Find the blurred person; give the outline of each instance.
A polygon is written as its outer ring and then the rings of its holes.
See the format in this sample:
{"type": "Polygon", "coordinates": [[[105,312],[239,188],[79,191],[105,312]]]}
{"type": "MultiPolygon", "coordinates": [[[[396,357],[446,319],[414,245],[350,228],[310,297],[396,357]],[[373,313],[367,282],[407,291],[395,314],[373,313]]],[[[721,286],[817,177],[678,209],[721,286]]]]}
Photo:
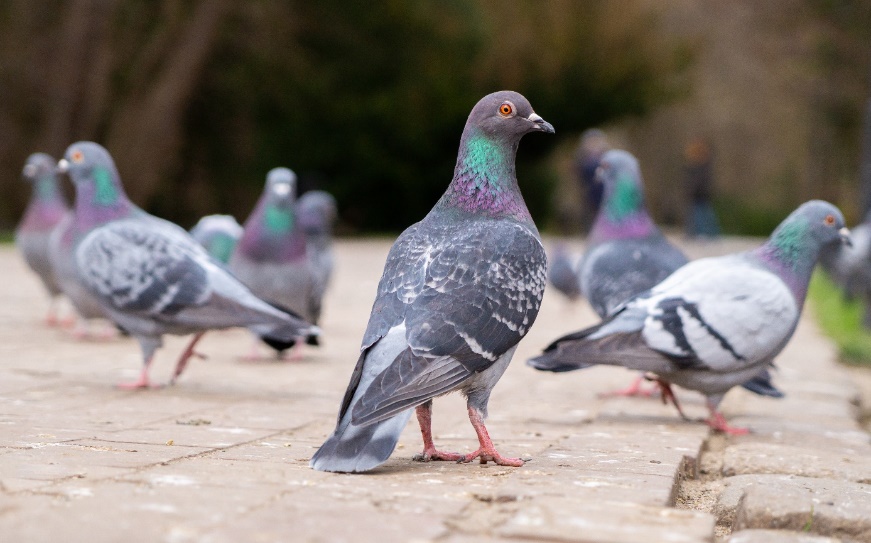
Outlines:
{"type": "Polygon", "coordinates": [[[583,211],[582,226],[585,232],[589,231],[593,221],[597,214],[602,200],[603,188],[601,184],[596,181],[596,171],[603,154],[610,149],[610,145],[604,132],[597,128],[591,128],[582,133],[575,156],[574,164],[577,177],[580,182],[580,188],[585,200],[585,207],[583,211]]]}
{"type": "Polygon", "coordinates": [[[717,218],[712,203],[713,184],[712,169],[712,154],[709,146],[703,138],[699,137],[692,140],[685,148],[685,188],[690,207],[686,222],[686,235],[690,238],[716,238],[721,234],[717,218]]]}

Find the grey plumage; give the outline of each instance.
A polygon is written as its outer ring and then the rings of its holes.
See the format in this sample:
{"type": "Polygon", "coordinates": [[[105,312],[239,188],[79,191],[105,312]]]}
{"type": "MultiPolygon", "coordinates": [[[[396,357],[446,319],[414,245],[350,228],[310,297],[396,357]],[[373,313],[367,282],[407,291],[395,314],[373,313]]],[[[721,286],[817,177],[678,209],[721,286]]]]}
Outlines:
{"type": "Polygon", "coordinates": [[[859,299],[863,305],[863,325],[871,330],[871,212],[863,222],[851,230],[852,246],[843,245],[826,247],[821,254],[820,263],[831,278],[842,290],[848,300],[859,299]]]}
{"type": "Polygon", "coordinates": [[[685,255],[665,238],[649,216],[644,203],[642,177],[637,160],[629,152],[614,149],[608,151],[602,156],[597,174],[597,181],[603,184],[603,200],[589,238],[589,243],[580,263],[580,289],[599,316],[603,318],[628,299],[656,285],[689,261],[685,255]]]}
{"type": "Polygon", "coordinates": [[[548,281],[560,293],[571,301],[578,299],[581,294],[578,273],[578,258],[570,253],[562,244],[558,244],[555,248],[553,253],[548,259],[548,281]]]}
{"type": "Polygon", "coordinates": [[[316,190],[307,192],[300,197],[297,203],[297,213],[300,226],[305,235],[306,245],[306,254],[312,274],[313,284],[309,298],[309,313],[312,317],[312,322],[319,322],[322,309],[323,299],[333,273],[334,261],[332,245],[333,226],[338,217],[338,211],[336,202],[332,195],[324,191],[316,190]]]}
{"type": "Polygon", "coordinates": [[[648,291],[630,300],[599,325],[557,339],[529,364],[537,369],[551,371],[568,371],[597,364],[618,365],[655,374],[666,383],[674,383],[706,394],[712,417],[708,422],[716,428],[732,432],[716,409],[723,396],[732,387],[760,377],[792,336],[798,321],[812,271],[822,247],[842,241],[846,232],[841,212],[827,202],[812,201],[801,206],[780,225],[766,244],[754,251],[691,262],[648,291]]]}
{"type": "Polygon", "coordinates": [[[436,451],[429,428],[432,398],[457,390],[466,394],[470,420],[477,430],[482,430],[490,392],[506,368],[519,340],[525,335],[537,315],[545,285],[546,261],[541,241],[520,194],[514,172],[514,157],[521,135],[533,131],[553,132],[553,128],[538,117],[522,95],[506,91],[485,96],[473,109],[463,133],[454,177],[446,193],[422,221],[408,228],[397,240],[389,253],[362,344],[360,355],[340,409],[336,430],[312,458],[311,467],[325,471],[365,471],[382,464],[390,455],[412,409],[416,407],[425,445],[421,459],[469,460],[476,457],[507,465],[520,465],[520,460],[501,458],[490,441],[479,434],[481,448],[471,456],[436,451]]]}
{"type": "Polygon", "coordinates": [[[206,249],[211,256],[218,261],[226,264],[229,260],[235,247],[242,235],[243,229],[233,216],[216,214],[202,217],[190,231],[191,236],[206,249]]]}
{"type": "MultiPolygon", "coordinates": [[[[75,184],[77,192],[74,230],[84,233],[74,247],[77,272],[84,285],[98,300],[109,317],[135,337],[141,344],[144,360],[143,374],[133,387],[148,386],[148,368],[155,350],[161,346],[163,334],[197,334],[194,342],[207,330],[240,326],[254,328],[287,338],[319,331],[308,323],[276,309],[256,297],[208,254],[185,230],[169,222],[150,215],[130,203],[123,191],[114,163],[106,150],[92,142],[79,142],[69,147],[63,162],[75,184]]],[[[178,377],[192,352],[192,344],[179,362],[174,377],[178,377]]]]}

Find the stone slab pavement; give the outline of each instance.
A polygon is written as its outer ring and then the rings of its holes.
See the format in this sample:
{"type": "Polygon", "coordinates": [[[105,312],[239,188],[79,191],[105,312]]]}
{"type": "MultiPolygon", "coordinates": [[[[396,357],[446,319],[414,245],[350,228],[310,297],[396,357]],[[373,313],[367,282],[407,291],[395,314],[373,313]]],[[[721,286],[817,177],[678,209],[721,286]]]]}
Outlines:
{"type": "MultiPolygon", "coordinates": [[[[501,453],[529,460],[518,470],[490,465],[412,462],[421,445],[416,423],[408,425],[392,458],[381,468],[364,475],[325,474],[308,469],[308,459],[333,428],[338,407],[352,369],[390,240],[341,240],[336,247],[336,276],[325,303],[323,348],[306,350],[299,361],[243,360],[253,343],[245,330],[208,333],[198,349],[209,358],[193,361],[176,386],[144,392],[119,391],[112,384],[137,377],[140,366],[139,347],[129,338],[84,342],[42,323],[48,301],[11,246],[0,250],[0,541],[209,541],[421,541],[709,542],[730,537],[734,541],[871,541],[871,444],[856,417],[857,388],[849,373],[834,362],[835,352],[807,317],[779,361],[776,382],[789,394],[785,400],[759,399],[739,389],[729,394],[723,408],[734,423],[754,429],[753,435],[738,438],[712,437],[704,424],[683,421],[656,399],[599,399],[597,393],[627,384],[633,374],[619,368],[598,368],[561,375],[537,373],[522,363],[559,334],[595,323],[595,316],[585,303],[569,304],[548,290],[540,316],[491,398],[488,427],[501,453]]],[[[469,453],[477,444],[459,394],[435,401],[434,432],[439,447],[469,453]]],[[[152,378],[166,381],[187,338],[168,337],[153,366],[152,378]]],[[[746,240],[687,246],[693,256],[729,252],[749,246],[746,240]]],[[[706,415],[702,398],[693,392],[678,391],[691,417],[706,415]]]]}

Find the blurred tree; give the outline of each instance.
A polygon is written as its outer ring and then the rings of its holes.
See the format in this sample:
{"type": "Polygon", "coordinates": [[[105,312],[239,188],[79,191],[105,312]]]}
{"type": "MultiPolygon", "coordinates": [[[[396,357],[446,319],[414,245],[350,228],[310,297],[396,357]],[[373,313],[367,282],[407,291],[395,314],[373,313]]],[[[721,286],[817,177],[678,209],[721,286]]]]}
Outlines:
{"type": "MultiPolygon", "coordinates": [[[[460,132],[471,106],[485,93],[509,87],[525,94],[562,138],[621,115],[644,113],[672,95],[681,66],[681,46],[658,38],[655,15],[643,0],[544,0],[387,0],[375,3],[358,1],[254,0],[238,4],[224,0],[43,0],[9,0],[0,6],[0,82],[14,105],[0,104],[0,187],[15,195],[0,206],[0,225],[10,227],[23,207],[24,187],[15,180],[26,155],[36,149],[58,154],[72,141],[85,138],[105,143],[114,155],[132,198],[149,210],[187,225],[204,213],[222,211],[244,217],[261,189],[266,170],[284,164],[299,172],[302,185],[317,183],[337,196],[345,223],[357,229],[397,230],[422,217],[443,190],[452,173],[460,132]]],[[[554,178],[543,159],[555,144],[552,138],[528,138],[517,165],[525,196],[536,218],[544,219],[554,178]]]]}

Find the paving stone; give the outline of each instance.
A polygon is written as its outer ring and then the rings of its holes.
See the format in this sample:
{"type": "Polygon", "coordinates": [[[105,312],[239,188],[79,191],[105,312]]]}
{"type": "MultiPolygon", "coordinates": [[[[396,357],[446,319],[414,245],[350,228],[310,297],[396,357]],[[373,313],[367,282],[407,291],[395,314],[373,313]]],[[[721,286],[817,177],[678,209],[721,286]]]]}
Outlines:
{"type": "Polygon", "coordinates": [[[768,476],[745,486],[737,509],[734,526],[735,530],[754,528],[771,528],[806,532],[852,540],[871,542],[871,485],[832,480],[801,477],[781,478],[768,476]]]}
{"type": "Polygon", "coordinates": [[[683,542],[712,542],[714,520],[711,515],[699,512],[647,506],[626,502],[594,502],[563,497],[542,497],[529,504],[520,502],[511,505],[512,512],[505,523],[495,530],[500,535],[528,540],[537,539],[549,541],[617,543],[642,541],[683,542]]]}
{"type": "Polygon", "coordinates": [[[727,539],[726,543],[840,543],[841,539],[806,534],[798,532],[758,529],[753,529],[749,530],[742,530],[733,534],[727,539]]]}
{"type": "Polygon", "coordinates": [[[771,443],[739,443],[726,448],[722,472],[724,476],[744,474],[791,474],[803,476],[840,479],[862,483],[871,481],[871,457],[866,456],[868,448],[832,447],[822,443],[814,443],[814,446],[801,447],[771,443]]]}

